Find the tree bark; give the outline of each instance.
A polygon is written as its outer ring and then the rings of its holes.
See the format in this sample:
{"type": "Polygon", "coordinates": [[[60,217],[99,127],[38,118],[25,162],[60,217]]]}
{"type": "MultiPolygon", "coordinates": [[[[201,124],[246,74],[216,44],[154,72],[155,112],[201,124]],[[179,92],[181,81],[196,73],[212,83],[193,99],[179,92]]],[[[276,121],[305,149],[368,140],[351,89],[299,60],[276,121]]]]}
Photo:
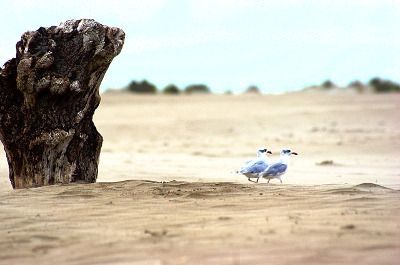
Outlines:
{"type": "Polygon", "coordinates": [[[13,188],[34,187],[59,183],[84,182],[88,183],[95,182],[97,177],[99,156],[103,138],[98,132],[92,120],[93,115],[100,102],[99,87],[105,73],[113,58],[119,54],[123,46],[125,34],[121,29],[108,27],[93,20],[84,19],[82,20],[69,20],[56,27],[42,28],[24,33],[16,46],[16,57],[5,63],[4,69],[0,69],[0,139],[3,143],[9,166],[9,177],[13,188]]]}

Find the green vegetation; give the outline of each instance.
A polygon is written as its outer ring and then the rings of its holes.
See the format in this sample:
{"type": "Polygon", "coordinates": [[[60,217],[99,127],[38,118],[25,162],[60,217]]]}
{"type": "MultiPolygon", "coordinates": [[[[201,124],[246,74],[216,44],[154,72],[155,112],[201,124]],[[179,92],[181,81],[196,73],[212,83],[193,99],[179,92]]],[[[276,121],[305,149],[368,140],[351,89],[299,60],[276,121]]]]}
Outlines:
{"type": "Polygon", "coordinates": [[[157,91],[157,89],[155,85],[151,83],[150,83],[146,80],[144,80],[140,82],[132,81],[131,82],[126,89],[131,92],[135,93],[146,94],[155,94],[157,91]]]}
{"type": "Polygon", "coordinates": [[[206,85],[202,84],[193,84],[195,85],[190,85],[185,88],[185,93],[190,94],[206,94],[210,93],[210,90],[206,85]]]}
{"type": "Polygon", "coordinates": [[[369,85],[373,88],[375,92],[379,93],[392,92],[400,92],[400,85],[392,81],[378,78],[374,78],[369,81],[369,85]]]}
{"type": "Polygon", "coordinates": [[[366,89],[366,86],[361,82],[357,80],[353,80],[355,81],[350,82],[347,87],[350,88],[352,88],[359,93],[364,93],[366,89]]]}
{"type": "Polygon", "coordinates": [[[166,94],[179,94],[180,92],[179,88],[173,84],[171,84],[167,86],[163,89],[163,93],[166,94]]]}
{"type": "Polygon", "coordinates": [[[355,80],[353,81],[348,84],[348,87],[354,87],[352,88],[362,89],[364,86],[365,85],[361,82],[357,80],[355,80]]]}
{"type": "Polygon", "coordinates": [[[328,80],[327,80],[325,81],[321,84],[322,89],[323,88],[326,89],[330,89],[336,86],[332,81],[328,80]]]}
{"type": "MultiPolygon", "coordinates": [[[[351,88],[354,89],[360,93],[370,92],[372,91],[377,93],[396,92],[400,92],[400,84],[390,80],[382,79],[377,77],[371,79],[367,85],[358,80],[354,80],[348,84],[347,88],[351,88]]],[[[160,91],[164,94],[179,94],[183,92],[187,94],[208,94],[212,92],[207,85],[203,84],[194,84],[187,86],[184,90],[180,90],[177,86],[173,84],[169,84],[160,91]]],[[[158,90],[156,86],[146,80],[138,81],[133,80],[125,89],[130,92],[141,94],[156,94],[158,90]]],[[[320,87],[325,90],[329,90],[338,86],[330,80],[328,79],[319,86],[313,86],[305,89],[311,89],[320,87]]],[[[261,92],[258,86],[252,85],[246,89],[244,93],[249,93],[260,94],[261,92]]],[[[232,91],[228,90],[223,94],[232,94],[232,91]]]]}
{"type": "Polygon", "coordinates": [[[231,95],[234,93],[230,90],[227,90],[223,93],[226,95],[231,95]]]}
{"type": "Polygon", "coordinates": [[[260,92],[259,88],[257,86],[253,85],[250,86],[246,89],[245,93],[250,93],[259,94],[260,92]]]}

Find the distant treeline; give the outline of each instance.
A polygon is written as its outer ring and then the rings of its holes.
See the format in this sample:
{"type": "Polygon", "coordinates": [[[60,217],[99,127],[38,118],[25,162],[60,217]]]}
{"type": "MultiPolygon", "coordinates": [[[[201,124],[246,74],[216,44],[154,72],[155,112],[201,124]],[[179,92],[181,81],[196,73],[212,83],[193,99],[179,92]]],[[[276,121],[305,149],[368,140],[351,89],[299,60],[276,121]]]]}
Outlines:
{"type": "Polygon", "coordinates": [[[385,80],[378,78],[374,78],[369,81],[369,85],[374,88],[375,92],[400,92],[400,86],[399,84],[389,80],[385,80]]]}
{"type": "MultiPolygon", "coordinates": [[[[367,84],[365,84],[357,80],[350,82],[346,88],[352,88],[359,92],[363,92],[367,90],[368,88],[377,93],[396,92],[400,92],[400,84],[397,83],[390,80],[380,79],[382,78],[375,77],[370,80],[367,84]]],[[[328,80],[325,81],[319,86],[325,89],[331,89],[337,87],[332,81],[328,80]]]]}
{"type": "MultiPolygon", "coordinates": [[[[136,81],[135,80],[130,82],[128,86],[123,89],[132,93],[145,94],[154,94],[160,92],[166,94],[178,94],[182,93],[187,94],[207,94],[212,93],[210,89],[207,85],[203,84],[193,84],[181,89],[177,86],[173,84],[170,84],[165,87],[161,89],[157,88],[154,84],[146,80],[136,81]]],[[[378,93],[393,92],[400,92],[400,84],[396,83],[392,81],[379,78],[372,78],[369,82],[365,84],[359,81],[353,81],[348,84],[349,85],[343,89],[349,88],[354,89],[361,93],[367,91],[367,90],[378,93]]],[[[322,84],[310,87],[308,88],[317,88],[319,87],[325,90],[328,90],[339,87],[335,83],[330,80],[325,80],[322,84]]],[[[252,85],[245,89],[244,93],[255,93],[253,94],[261,93],[260,89],[256,85],[252,85]]],[[[224,93],[227,94],[233,94],[229,90],[224,93]]]]}
{"type": "MultiPolygon", "coordinates": [[[[187,94],[200,93],[206,94],[211,92],[208,86],[207,86],[203,84],[195,84],[187,86],[186,88],[182,90],[175,85],[173,84],[169,84],[161,90],[162,93],[167,94],[177,94],[182,93],[182,92],[187,94]]],[[[125,89],[130,92],[144,94],[153,94],[158,92],[158,88],[153,84],[147,81],[148,80],[144,80],[139,82],[135,81],[131,81],[131,82],[125,89]]]]}
{"type": "MultiPolygon", "coordinates": [[[[177,86],[173,84],[170,84],[160,90],[152,83],[146,80],[138,81],[133,80],[129,83],[130,84],[123,89],[132,93],[145,94],[154,94],[160,92],[166,94],[181,94],[179,93],[188,94],[208,94],[212,93],[210,89],[207,85],[203,84],[195,84],[189,85],[182,89],[177,86]]],[[[247,93],[260,93],[259,87],[253,85],[248,87],[245,91],[247,93]]],[[[232,94],[232,91],[226,91],[225,94],[232,94]]]]}

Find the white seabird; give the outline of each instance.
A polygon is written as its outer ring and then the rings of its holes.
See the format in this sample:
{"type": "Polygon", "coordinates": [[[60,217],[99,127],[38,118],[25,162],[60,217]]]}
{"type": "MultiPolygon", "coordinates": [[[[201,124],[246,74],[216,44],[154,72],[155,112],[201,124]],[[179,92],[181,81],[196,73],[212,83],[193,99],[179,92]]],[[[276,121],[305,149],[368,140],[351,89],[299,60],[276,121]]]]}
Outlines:
{"type": "Polygon", "coordinates": [[[263,178],[268,179],[269,184],[270,180],[275,178],[279,179],[282,184],[281,176],[286,173],[288,166],[289,155],[298,155],[298,153],[294,152],[289,149],[282,149],[281,153],[280,154],[280,161],[269,165],[263,172],[259,173],[257,180],[257,183],[259,178],[263,178]]]}
{"type": "Polygon", "coordinates": [[[266,155],[269,154],[273,154],[265,148],[261,148],[257,150],[257,158],[252,160],[248,160],[240,169],[237,173],[240,173],[244,175],[248,178],[248,180],[253,182],[255,182],[250,179],[252,178],[259,178],[259,173],[263,172],[268,166],[267,160],[266,159],[266,155]]]}

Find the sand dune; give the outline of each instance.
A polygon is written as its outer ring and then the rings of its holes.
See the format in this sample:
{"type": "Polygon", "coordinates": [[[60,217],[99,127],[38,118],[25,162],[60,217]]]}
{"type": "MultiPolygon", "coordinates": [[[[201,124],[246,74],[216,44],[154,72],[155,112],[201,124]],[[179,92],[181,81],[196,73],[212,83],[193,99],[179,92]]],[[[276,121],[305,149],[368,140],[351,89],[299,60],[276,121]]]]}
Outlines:
{"type": "Polygon", "coordinates": [[[398,221],[400,192],[368,185],[350,186],[323,185],[317,186],[236,184],[227,182],[209,183],[170,182],[162,183],[138,180],[109,183],[47,187],[6,192],[2,197],[1,227],[1,261],[16,264],[226,264],[320,264],[326,262],[330,264],[388,264],[400,258],[399,245],[400,231],[398,221]]]}
{"type": "Polygon", "coordinates": [[[45,187],[23,190],[11,190],[3,150],[0,157],[0,264],[323,264],[396,264],[400,257],[400,208],[398,203],[400,198],[399,164],[400,128],[397,115],[400,110],[400,95],[359,95],[339,94],[335,95],[294,93],[280,96],[137,96],[114,94],[105,94],[95,117],[95,122],[104,139],[99,170],[98,183],[45,187]],[[255,148],[264,145],[276,153],[269,159],[276,159],[280,148],[286,145],[301,154],[292,159],[282,185],[277,182],[254,184],[234,172],[243,161],[254,156],[255,148]]]}

